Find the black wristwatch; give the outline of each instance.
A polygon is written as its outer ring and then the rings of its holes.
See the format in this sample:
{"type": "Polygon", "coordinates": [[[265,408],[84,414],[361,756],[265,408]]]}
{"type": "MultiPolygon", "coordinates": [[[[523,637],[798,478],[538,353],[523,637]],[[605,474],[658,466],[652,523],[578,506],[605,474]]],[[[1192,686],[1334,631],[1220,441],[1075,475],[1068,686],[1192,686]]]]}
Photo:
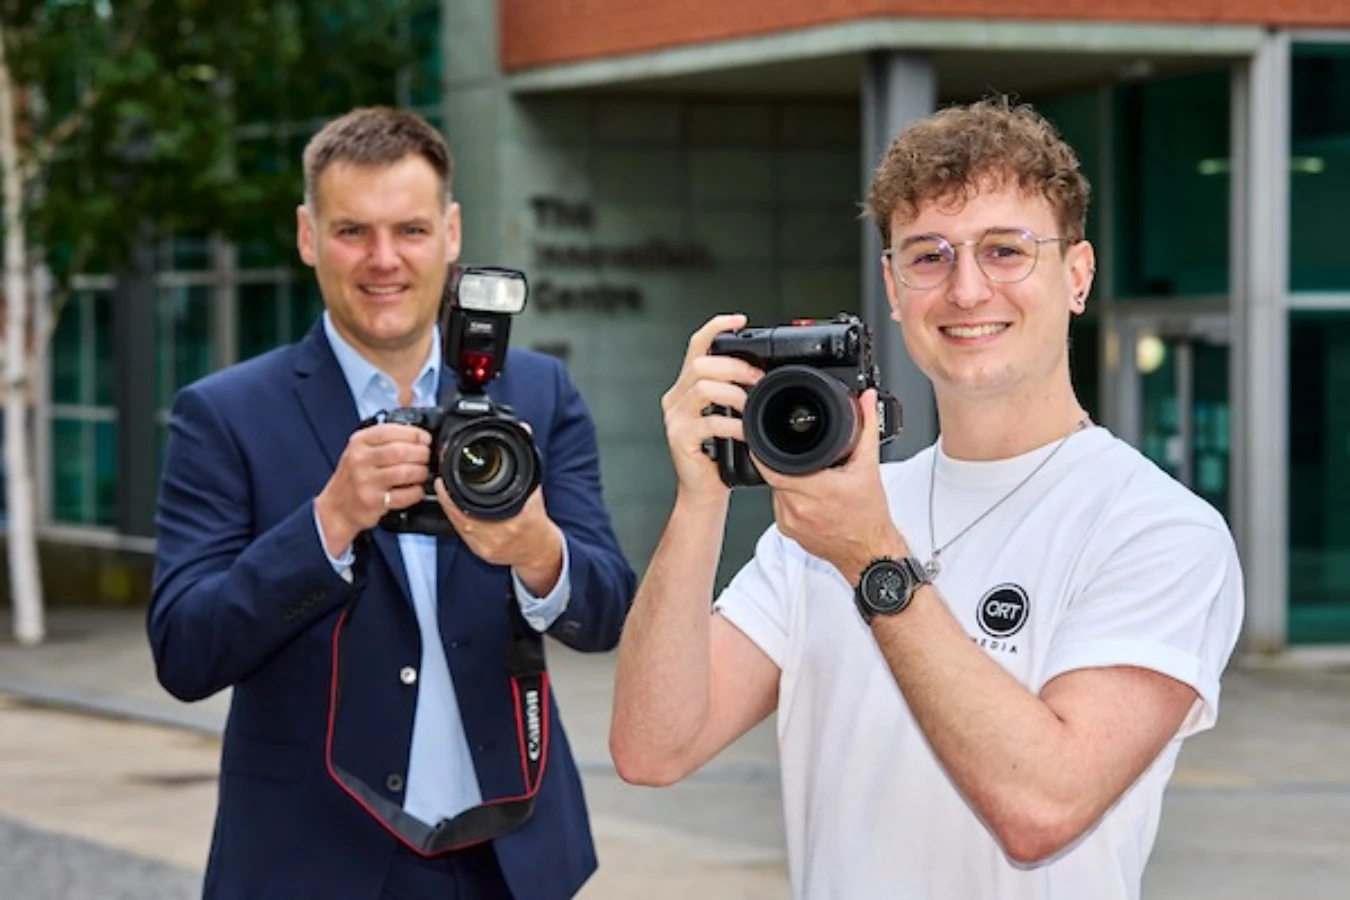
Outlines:
{"type": "Polygon", "coordinates": [[[903,611],[910,603],[914,594],[921,586],[931,581],[918,559],[911,557],[898,558],[882,557],[871,562],[862,572],[855,594],[855,603],[865,622],[870,623],[877,615],[894,616],[903,611]]]}

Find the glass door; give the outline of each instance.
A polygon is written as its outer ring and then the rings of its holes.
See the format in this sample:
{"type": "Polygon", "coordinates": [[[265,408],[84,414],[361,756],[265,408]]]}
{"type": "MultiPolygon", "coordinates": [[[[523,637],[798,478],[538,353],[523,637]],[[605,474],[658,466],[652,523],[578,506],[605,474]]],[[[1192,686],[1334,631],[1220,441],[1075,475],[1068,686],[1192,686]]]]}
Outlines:
{"type": "Polygon", "coordinates": [[[1229,335],[1226,317],[1205,315],[1171,317],[1148,315],[1125,317],[1119,329],[1121,354],[1117,433],[1227,517],[1231,478],[1229,376],[1229,335]]]}
{"type": "Polygon", "coordinates": [[[1290,320],[1289,449],[1288,497],[1289,501],[1289,599],[1288,632],[1292,643],[1350,643],[1350,302],[1345,309],[1295,310],[1290,320]]]}

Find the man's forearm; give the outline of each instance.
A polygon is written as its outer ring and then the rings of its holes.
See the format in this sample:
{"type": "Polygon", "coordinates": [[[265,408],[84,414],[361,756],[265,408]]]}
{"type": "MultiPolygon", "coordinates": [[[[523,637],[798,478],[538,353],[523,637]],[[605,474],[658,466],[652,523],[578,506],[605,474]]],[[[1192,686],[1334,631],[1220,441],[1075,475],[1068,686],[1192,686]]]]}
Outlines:
{"type": "Polygon", "coordinates": [[[970,799],[980,806],[989,785],[1007,783],[1002,776],[1014,776],[1018,783],[1036,782],[1041,765],[1053,765],[1056,733],[1061,724],[1045,704],[977,648],[952,617],[932,586],[920,589],[910,607],[895,618],[876,618],[873,631],[907,702],[940,759],[970,799]]]}
{"type": "Polygon", "coordinates": [[[726,499],[717,502],[679,500],[640,586],[620,642],[610,743],[617,764],[656,772],[678,764],[682,753],[694,744],[708,720],[710,708],[710,605],[727,512],[726,499]]]}
{"type": "MultiPolygon", "coordinates": [[[[1123,770],[1144,767],[1148,760],[1117,757],[1113,748],[1139,742],[1125,722],[1114,736],[1096,724],[1066,721],[1046,700],[1029,690],[973,644],[932,587],[924,587],[909,608],[893,619],[878,618],[873,631],[908,705],[945,770],[1012,857],[1031,863],[1059,850],[1092,825],[1134,778],[1123,770]]],[[[1156,714],[1142,696],[1133,712],[1141,721],[1156,714]]],[[[1115,705],[1121,698],[1102,696],[1102,703],[1115,705]]]]}

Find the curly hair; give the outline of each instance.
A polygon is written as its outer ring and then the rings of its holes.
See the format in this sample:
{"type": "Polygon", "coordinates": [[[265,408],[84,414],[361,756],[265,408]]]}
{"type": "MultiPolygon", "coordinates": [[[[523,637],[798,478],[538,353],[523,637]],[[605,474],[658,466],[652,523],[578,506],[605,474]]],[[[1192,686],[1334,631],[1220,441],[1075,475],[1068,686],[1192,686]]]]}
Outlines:
{"type": "Polygon", "coordinates": [[[444,137],[428,122],[412,112],[391,107],[376,106],[355,109],[328,123],[310,139],[303,152],[304,194],[306,204],[313,208],[316,198],[315,192],[321,175],[332,165],[339,162],[360,166],[390,166],[410,155],[421,156],[434,170],[448,199],[453,168],[452,156],[444,137]]]}
{"type": "Polygon", "coordinates": [[[912,219],[929,202],[963,204],[985,187],[1015,186],[1029,196],[1043,195],[1053,208],[1062,236],[1075,243],[1084,237],[1090,186],[1080,170],[1078,158],[1052,125],[1028,104],[1014,104],[1006,97],[991,97],[966,105],[943,109],[906,127],[894,138],[874,173],[863,210],[879,227],[884,247],[890,245],[892,216],[898,211],[904,219],[912,219]]]}

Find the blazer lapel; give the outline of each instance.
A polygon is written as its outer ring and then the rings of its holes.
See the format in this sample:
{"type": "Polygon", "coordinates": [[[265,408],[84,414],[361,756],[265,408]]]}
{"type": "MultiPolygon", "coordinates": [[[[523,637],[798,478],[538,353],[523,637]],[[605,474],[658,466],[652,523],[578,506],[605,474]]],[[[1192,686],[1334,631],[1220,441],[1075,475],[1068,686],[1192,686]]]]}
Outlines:
{"type": "Polygon", "coordinates": [[[351,434],[359,424],[354,400],[341,369],[329,345],[320,320],[299,344],[295,368],[297,378],[295,390],[301,406],[331,466],[336,467],[351,434]]]}
{"type": "MultiPolygon", "coordinates": [[[[296,393],[300,404],[331,466],[335,468],[359,422],[354,401],[344,375],[329,345],[320,320],[300,343],[295,370],[297,376],[296,393]]],[[[411,593],[396,534],[379,527],[370,530],[373,542],[385,560],[406,598],[411,602],[411,593]]]]}

